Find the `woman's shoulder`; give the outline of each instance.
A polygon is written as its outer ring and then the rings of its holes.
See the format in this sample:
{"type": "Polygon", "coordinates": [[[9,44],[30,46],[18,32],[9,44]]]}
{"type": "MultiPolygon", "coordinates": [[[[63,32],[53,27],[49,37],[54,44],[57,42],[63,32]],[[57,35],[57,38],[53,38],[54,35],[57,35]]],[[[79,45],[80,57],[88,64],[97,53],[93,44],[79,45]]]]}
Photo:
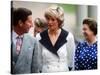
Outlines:
{"type": "Polygon", "coordinates": [[[68,34],[69,32],[66,30],[62,28],[61,29],[64,34],[68,34]]]}
{"type": "Polygon", "coordinates": [[[67,35],[66,36],[66,40],[69,41],[74,41],[74,37],[72,33],[66,30],[62,29],[63,36],[67,35]]]}
{"type": "Polygon", "coordinates": [[[67,35],[66,39],[68,40],[69,39],[74,39],[74,37],[72,33],[68,31],[67,30],[67,35]]]}
{"type": "Polygon", "coordinates": [[[70,32],[69,31],[68,37],[70,38],[74,38],[73,34],[70,32]]]}
{"type": "Polygon", "coordinates": [[[66,30],[64,29],[60,29],[63,30],[61,32],[61,36],[64,36],[62,37],[67,38],[69,34],[70,33],[66,30]]]}

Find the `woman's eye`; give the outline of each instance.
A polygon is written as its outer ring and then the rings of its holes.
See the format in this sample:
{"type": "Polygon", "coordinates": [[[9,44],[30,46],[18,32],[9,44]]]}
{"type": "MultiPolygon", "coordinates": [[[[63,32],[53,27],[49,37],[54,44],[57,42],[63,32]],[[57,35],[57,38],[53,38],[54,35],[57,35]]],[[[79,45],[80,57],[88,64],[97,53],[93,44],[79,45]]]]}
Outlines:
{"type": "Polygon", "coordinates": [[[53,21],[55,21],[55,19],[50,19],[53,21]]]}

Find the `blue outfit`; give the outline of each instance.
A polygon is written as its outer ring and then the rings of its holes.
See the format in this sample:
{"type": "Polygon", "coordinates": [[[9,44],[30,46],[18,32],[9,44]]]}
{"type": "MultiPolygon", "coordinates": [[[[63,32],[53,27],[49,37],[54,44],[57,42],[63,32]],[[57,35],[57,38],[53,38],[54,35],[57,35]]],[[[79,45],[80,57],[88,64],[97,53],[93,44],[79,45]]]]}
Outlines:
{"type": "Polygon", "coordinates": [[[75,54],[75,70],[84,70],[97,69],[97,42],[96,42],[91,45],[89,45],[85,40],[83,43],[79,43],[77,46],[75,54]]]}

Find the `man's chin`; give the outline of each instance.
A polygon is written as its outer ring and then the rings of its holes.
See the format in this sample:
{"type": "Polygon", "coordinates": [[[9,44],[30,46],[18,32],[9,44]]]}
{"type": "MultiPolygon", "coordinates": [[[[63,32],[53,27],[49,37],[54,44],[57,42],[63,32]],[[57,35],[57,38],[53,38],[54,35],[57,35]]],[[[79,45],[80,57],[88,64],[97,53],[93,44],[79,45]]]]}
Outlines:
{"type": "Polygon", "coordinates": [[[26,31],[24,32],[27,33],[30,31],[28,30],[26,31]]]}

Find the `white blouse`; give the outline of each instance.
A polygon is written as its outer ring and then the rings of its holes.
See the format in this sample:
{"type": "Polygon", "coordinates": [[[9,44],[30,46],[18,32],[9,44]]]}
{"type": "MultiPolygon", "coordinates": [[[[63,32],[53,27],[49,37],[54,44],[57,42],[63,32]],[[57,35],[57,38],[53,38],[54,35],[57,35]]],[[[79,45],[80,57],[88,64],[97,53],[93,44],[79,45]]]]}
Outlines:
{"type": "MultiPolygon", "coordinates": [[[[69,71],[69,68],[67,67],[72,67],[70,68],[74,69],[74,61],[75,47],[74,39],[73,35],[69,32],[68,31],[68,35],[65,39],[68,41],[62,45],[57,51],[58,56],[53,53],[49,50],[43,45],[39,42],[41,44],[42,48],[42,59],[43,57],[42,62],[43,60],[42,65],[42,71],[43,73],[54,72],[64,72],[69,71]]],[[[38,41],[42,39],[40,35],[41,34],[37,34],[36,39],[37,37],[38,41]]]]}

